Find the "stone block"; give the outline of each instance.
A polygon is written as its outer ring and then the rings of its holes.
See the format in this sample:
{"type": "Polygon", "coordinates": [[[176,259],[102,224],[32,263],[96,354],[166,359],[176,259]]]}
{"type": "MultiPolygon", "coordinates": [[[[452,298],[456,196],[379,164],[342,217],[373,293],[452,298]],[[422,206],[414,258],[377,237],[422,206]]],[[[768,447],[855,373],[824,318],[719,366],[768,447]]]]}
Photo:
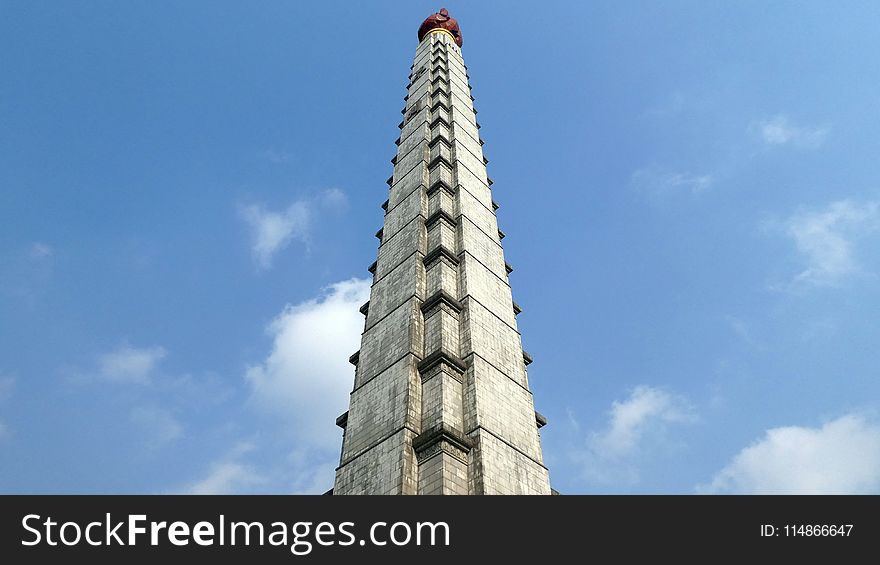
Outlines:
{"type": "Polygon", "coordinates": [[[415,297],[403,305],[393,310],[381,320],[363,333],[359,358],[355,380],[355,388],[359,387],[406,356],[411,354],[421,359],[423,350],[423,323],[422,314],[419,308],[421,301],[415,297]]]}
{"type": "Polygon", "coordinates": [[[460,216],[458,224],[457,241],[459,252],[471,255],[502,280],[508,280],[502,248],[495,239],[480,229],[466,216],[460,216]]]}
{"type": "Polygon", "coordinates": [[[473,354],[478,355],[497,369],[522,386],[528,388],[525,368],[522,353],[521,338],[518,332],[504,322],[471,297],[464,297],[461,302],[466,307],[460,315],[461,325],[461,356],[466,360],[473,354]]]}
{"type": "Polygon", "coordinates": [[[350,460],[405,426],[415,430],[421,429],[421,384],[415,357],[409,356],[398,361],[364,384],[354,390],[351,396],[347,422],[347,429],[343,445],[342,461],[350,460]]]}
{"type": "Polygon", "coordinates": [[[465,253],[460,256],[459,273],[459,286],[463,299],[468,296],[472,297],[496,316],[514,329],[517,328],[513,306],[512,293],[506,279],[491,271],[483,264],[476,260],[472,255],[465,253]]]}
{"type": "Polygon", "coordinates": [[[421,254],[413,253],[407,256],[404,260],[375,283],[371,289],[369,306],[365,323],[365,329],[369,329],[395,309],[403,305],[414,297],[424,300],[426,296],[426,284],[425,271],[421,254]]]}
{"type": "Polygon", "coordinates": [[[411,430],[404,428],[366,452],[356,459],[340,466],[337,470],[334,491],[334,495],[361,495],[368,494],[385,495],[418,494],[418,467],[411,445],[414,434],[411,430]]]}
{"type": "Polygon", "coordinates": [[[468,370],[465,378],[464,401],[464,428],[468,433],[478,427],[486,429],[532,458],[540,461],[542,457],[532,395],[530,391],[480,357],[476,356],[468,360],[468,370]]]}

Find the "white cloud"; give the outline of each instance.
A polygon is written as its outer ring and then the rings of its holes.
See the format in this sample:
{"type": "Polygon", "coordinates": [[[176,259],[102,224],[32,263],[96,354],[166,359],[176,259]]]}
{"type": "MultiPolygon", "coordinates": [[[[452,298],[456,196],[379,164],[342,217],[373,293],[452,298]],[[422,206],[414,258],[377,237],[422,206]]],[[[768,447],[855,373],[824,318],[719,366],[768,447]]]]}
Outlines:
{"type": "Polygon", "coordinates": [[[264,270],[271,268],[274,257],[295,239],[308,244],[311,228],[315,225],[318,214],[324,211],[339,213],[345,211],[348,206],[348,199],[344,192],[337,188],[331,188],[322,191],[308,198],[295,201],[282,211],[273,211],[260,204],[252,204],[239,207],[239,216],[248,225],[252,242],[251,251],[259,269],[264,270]]]}
{"type": "Polygon", "coordinates": [[[263,481],[252,467],[234,461],[216,463],[212,466],[208,476],[186,489],[186,494],[204,495],[221,494],[232,494],[240,492],[240,489],[259,484],[263,481]]]}
{"type": "Polygon", "coordinates": [[[342,211],[348,208],[348,200],[346,194],[341,190],[337,188],[332,188],[322,191],[319,195],[319,200],[323,206],[334,211],[342,211]]]}
{"type": "Polygon", "coordinates": [[[349,356],[358,349],[364,321],[358,309],[369,297],[370,279],[351,279],[328,285],[318,297],[293,305],[287,305],[266,329],[272,340],[271,350],[263,361],[246,369],[245,380],[250,390],[248,402],[265,421],[259,424],[262,432],[249,437],[210,465],[204,476],[178,491],[192,494],[218,494],[263,492],[307,494],[320,494],[332,487],[342,435],[334,420],[346,409],[355,371],[348,361],[349,356]],[[287,452],[287,456],[279,460],[278,451],[287,452]]]}
{"type": "Polygon", "coordinates": [[[608,427],[604,431],[591,433],[589,440],[589,446],[593,452],[603,458],[616,458],[629,455],[639,449],[641,443],[648,433],[668,424],[691,422],[695,420],[694,410],[686,400],[654,387],[640,385],[633,390],[629,398],[622,402],[614,401],[610,410],[608,427]]]}
{"type": "Polygon", "coordinates": [[[33,242],[30,247],[29,252],[30,257],[37,260],[45,258],[50,257],[54,254],[53,248],[49,245],[45,243],[39,242],[33,242]]]}
{"type": "MultiPolygon", "coordinates": [[[[633,389],[626,400],[613,402],[608,414],[608,422],[603,429],[587,433],[585,445],[570,451],[570,457],[580,466],[582,479],[589,483],[620,486],[630,486],[640,483],[640,469],[658,457],[665,457],[680,450],[684,445],[675,439],[674,432],[676,427],[697,421],[697,415],[691,404],[684,398],[655,387],[641,385],[633,389]]],[[[578,432],[580,427],[573,414],[569,414],[573,431],[578,432]]]]}
{"type": "Polygon", "coordinates": [[[661,198],[679,193],[696,194],[703,192],[712,186],[714,179],[712,175],[707,174],[701,175],[684,172],[659,171],[654,169],[641,169],[634,172],[631,178],[631,185],[638,190],[653,198],[661,198]]]}
{"type": "Polygon", "coordinates": [[[229,453],[219,460],[211,464],[205,477],[187,486],[180,491],[181,494],[212,495],[238,494],[251,492],[256,488],[265,484],[267,479],[252,465],[241,461],[247,454],[253,451],[254,446],[246,442],[242,442],[234,447],[229,453]]]}
{"type": "Polygon", "coordinates": [[[783,145],[790,144],[797,147],[811,149],[820,147],[824,142],[830,130],[828,127],[810,127],[798,126],[790,122],[786,116],[778,115],[770,119],[753,122],[750,129],[757,132],[765,143],[772,145],[783,145]]]}
{"type": "Polygon", "coordinates": [[[261,205],[255,204],[244,206],[240,209],[241,216],[251,229],[252,245],[252,253],[258,265],[262,269],[270,268],[275,254],[286,247],[295,238],[303,240],[307,237],[311,216],[311,212],[307,203],[303,201],[297,201],[290,205],[287,209],[280,212],[271,211],[261,205]]]}
{"type": "Polygon", "coordinates": [[[130,413],[130,421],[135,425],[141,428],[147,438],[145,442],[146,446],[153,449],[158,449],[182,437],[183,433],[183,427],[171,413],[164,409],[153,406],[139,406],[133,408],[130,413]]]}
{"type": "Polygon", "coordinates": [[[163,347],[134,348],[126,343],[116,350],[102,355],[98,358],[98,377],[103,380],[120,383],[143,384],[148,384],[152,373],[157,364],[167,355],[163,347]]]}
{"type": "Polygon", "coordinates": [[[716,474],[710,483],[697,488],[697,492],[721,494],[880,494],[880,425],[855,414],[848,414],[825,424],[819,428],[798,427],[794,426],[769,429],[763,437],[737,454],[729,464],[716,474]]]}
{"type": "Polygon", "coordinates": [[[272,351],[263,362],[247,369],[246,378],[251,386],[253,402],[268,413],[280,415],[302,446],[306,445],[335,451],[339,448],[340,434],[334,423],[335,418],[345,410],[352,385],[354,371],[347,358],[358,349],[363,325],[363,317],[358,311],[359,306],[369,298],[370,281],[366,279],[352,279],[329,285],[324,296],[293,306],[288,305],[269,325],[268,332],[273,338],[272,351]]]}
{"type": "MultiPolygon", "coordinates": [[[[311,447],[295,448],[286,457],[278,458],[278,445],[261,445],[253,439],[237,443],[230,451],[211,463],[203,477],[173,492],[181,494],[247,494],[264,493],[287,494],[322,494],[332,487],[334,481],[336,461],[328,459],[325,454],[318,454],[311,447]],[[263,452],[262,461],[258,455],[263,452]]],[[[338,455],[338,446],[334,454],[338,455]]]]}
{"type": "Polygon", "coordinates": [[[841,200],[830,204],[822,210],[799,210],[784,222],[783,227],[785,234],[793,240],[798,251],[807,262],[807,267],[795,277],[794,282],[816,285],[834,285],[851,275],[858,273],[861,269],[854,252],[854,241],[877,229],[880,224],[880,204],[873,202],[858,203],[851,200],[841,200]]]}

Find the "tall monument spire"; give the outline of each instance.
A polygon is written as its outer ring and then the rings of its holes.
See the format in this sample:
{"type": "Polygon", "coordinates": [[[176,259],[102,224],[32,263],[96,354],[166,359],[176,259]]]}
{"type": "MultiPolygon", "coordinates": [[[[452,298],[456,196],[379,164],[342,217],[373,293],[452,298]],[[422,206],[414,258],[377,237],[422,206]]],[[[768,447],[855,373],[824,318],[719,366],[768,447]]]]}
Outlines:
{"type": "Polygon", "coordinates": [[[336,474],[334,494],[550,494],[548,472],[543,463],[538,428],[546,422],[535,410],[525,368],[532,359],[523,351],[508,276],[512,269],[505,261],[490,186],[466,68],[461,54],[462,36],[458,24],[444,8],[426,19],[417,32],[419,40],[406,96],[388,200],[382,205],[385,213],[377,259],[368,269],[374,277],[369,301],[360,308],[366,319],[360,350],[349,358],[356,367],[349,411],[336,420],[344,430],[341,458],[336,474]]]}

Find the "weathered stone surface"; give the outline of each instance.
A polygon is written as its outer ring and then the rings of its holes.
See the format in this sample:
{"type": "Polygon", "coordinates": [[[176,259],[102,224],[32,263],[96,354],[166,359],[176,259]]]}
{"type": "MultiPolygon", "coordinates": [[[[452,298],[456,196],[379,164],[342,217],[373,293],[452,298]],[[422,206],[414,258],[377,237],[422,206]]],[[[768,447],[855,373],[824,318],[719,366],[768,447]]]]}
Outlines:
{"type": "Polygon", "coordinates": [[[542,463],[531,458],[514,449],[487,431],[481,428],[468,435],[476,442],[469,454],[469,478],[470,492],[474,494],[491,495],[550,495],[548,471],[542,463]]]}
{"type": "Polygon", "coordinates": [[[411,354],[421,358],[423,350],[423,333],[422,314],[419,309],[419,299],[414,297],[392,311],[379,322],[363,333],[355,381],[355,388],[359,387],[405,356],[411,354]]]}
{"type": "Polygon", "coordinates": [[[403,196],[397,201],[395,206],[388,211],[385,218],[383,230],[383,240],[389,240],[402,228],[416,217],[419,216],[427,217],[428,213],[427,208],[427,199],[425,187],[420,184],[413,188],[407,195],[403,196]]]}
{"type": "Polygon", "coordinates": [[[517,332],[483,305],[469,295],[462,300],[465,307],[461,315],[461,357],[466,358],[472,354],[477,354],[515,381],[527,387],[527,383],[520,336],[517,332]]]}
{"type": "Polygon", "coordinates": [[[508,280],[502,248],[490,234],[480,229],[466,216],[462,216],[458,224],[457,240],[459,252],[470,255],[503,280],[508,280]]]}
{"type": "Polygon", "coordinates": [[[374,284],[371,293],[370,306],[366,316],[365,330],[368,330],[381,321],[390,313],[415,297],[424,299],[426,295],[425,289],[426,287],[425,272],[421,254],[413,253],[408,256],[392,270],[374,284]]]}
{"type": "Polygon", "coordinates": [[[341,465],[337,470],[333,493],[341,495],[347,494],[354,495],[374,494],[382,495],[418,494],[418,468],[411,445],[416,434],[407,428],[404,428],[383,441],[379,442],[356,458],[341,465]]]}
{"type": "Polygon", "coordinates": [[[476,300],[499,319],[516,331],[517,326],[513,306],[511,290],[506,280],[475,259],[472,255],[465,253],[461,255],[459,268],[460,276],[459,284],[462,294],[462,299],[470,297],[476,300]]]}
{"type": "Polygon", "coordinates": [[[500,237],[498,237],[498,226],[495,214],[491,207],[486,205],[475,197],[466,187],[461,187],[457,192],[458,200],[458,208],[457,212],[465,217],[468,222],[479,229],[500,246],[500,237]]]}
{"type": "Polygon", "coordinates": [[[528,388],[515,381],[481,357],[475,355],[467,360],[469,365],[466,381],[467,385],[465,395],[474,401],[467,406],[464,419],[464,429],[469,432],[477,428],[487,429],[523,453],[537,460],[541,460],[541,454],[532,395],[528,388]]]}
{"type": "Polygon", "coordinates": [[[377,266],[374,280],[379,280],[396,267],[407,257],[415,252],[426,253],[426,247],[427,235],[422,216],[415,216],[395,233],[389,237],[384,238],[378,252],[377,266]]]}
{"type": "Polygon", "coordinates": [[[551,494],[547,469],[543,466],[538,425],[545,421],[536,415],[530,390],[512,296],[470,90],[459,46],[445,33],[428,33],[416,50],[383,224],[369,303],[362,310],[367,318],[359,352],[351,358],[357,367],[349,411],[337,421],[344,427],[343,448],[333,494],[551,494]]]}
{"type": "Polygon", "coordinates": [[[343,462],[353,458],[405,426],[415,430],[421,425],[421,386],[420,377],[416,367],[417,359],[412,356],[401,359],[361,386],[353,391],[347,421],[347,431],[343,445],[342,458],[343,462]]]}

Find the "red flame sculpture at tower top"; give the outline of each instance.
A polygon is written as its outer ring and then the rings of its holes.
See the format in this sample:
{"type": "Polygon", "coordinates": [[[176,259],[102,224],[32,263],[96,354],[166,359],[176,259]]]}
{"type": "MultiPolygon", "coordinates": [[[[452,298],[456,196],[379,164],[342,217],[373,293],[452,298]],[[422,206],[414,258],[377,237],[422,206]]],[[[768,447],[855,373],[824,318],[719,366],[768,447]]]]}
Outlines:
{"type": "Polygon", "coordinates": [[[418,38],[420,43],[427,33],[434,29],[443,29],[451,33],[455,39],[456,44],[461,47],[463,42],[461,32],[457,20],[449,16],[449,11],[442,7],[439,12],[431,15],[422,23],[418,31],[418,38]]]}

